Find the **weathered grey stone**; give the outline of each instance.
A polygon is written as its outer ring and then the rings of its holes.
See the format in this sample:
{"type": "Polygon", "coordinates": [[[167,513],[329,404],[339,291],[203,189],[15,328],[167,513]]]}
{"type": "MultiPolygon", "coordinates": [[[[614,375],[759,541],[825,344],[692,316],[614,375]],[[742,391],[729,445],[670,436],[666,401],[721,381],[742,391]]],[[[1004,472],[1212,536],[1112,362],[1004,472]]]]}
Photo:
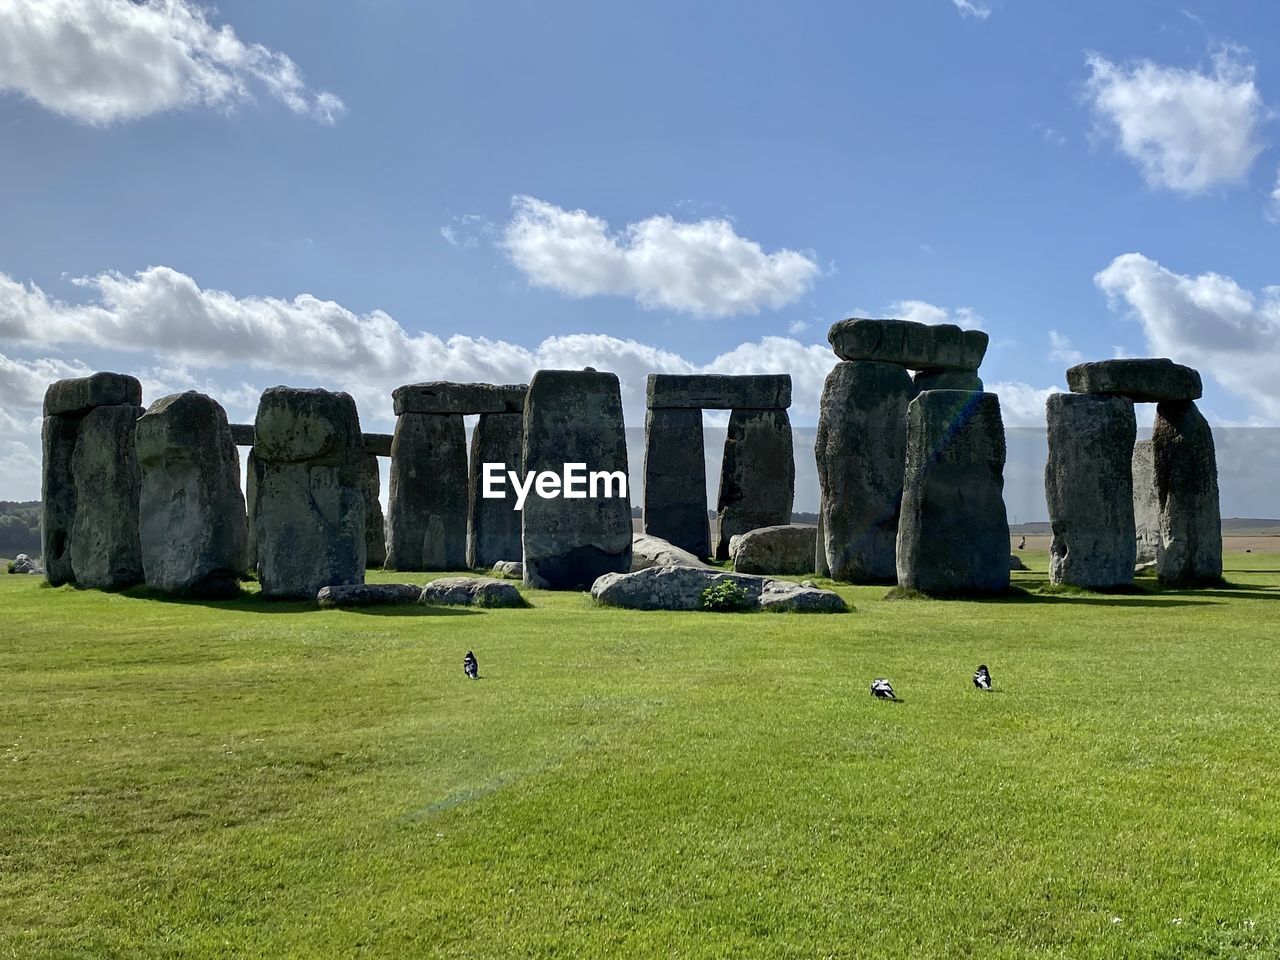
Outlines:
{"type": "Polygon", "coordinates": [[[715,556],[719,559],[728,559],[730,538],[759,527],[782,525],[790,522],[794,495],[795,467],[791,425],[786,410],[733,410],[729,421],[720,478],[717,512],[718,521],[715,556]]]}
{"type": "Polygon", "coordinates": [[[980,330],[964,330],[953,324],[932,325],[896,319],[869,319],[853,318],[835,323],[829,330],[828,339],[839,359],[852,361],[865,360],[893,363],[915,370],[948,371],[975,371],[979,368],[988,344],[988,335],[980,330]]]}
{"type": "Polygon", "coordinates": [[[984,390],[983,382],[976,372],[965,371],[923,370],[915,374],[912,381],[916,392],[937,389],[954,389],[980,392],[984,390]]]}
{"type": "Polygon", "coordinates": [[[790,374],[740,375],[697,374],[693,375],[650,374],[647,383],[647,405],[650,409],[665,408],[706,409],[786,409],[791,405],[792,387],[790,374]]]}
{"type": "MultiPolygon", "coordinates": [[[[525,406],[524,471],[561,473],[566,463],[584,463],[587,471],[629,474],[620,388],[616,374],[591,371],[541,370],[532,378],[525,406]]],[[[528,585],[557,589],[588,588],[601,574],[631,569],[632,529],[629,497],[601,496],[576,499],[538,497],[534,492],[524,503],[522,522],[524,577],[528,585]]]]}
{"type": "Polygon", "coordinates": [[[422,587],[413,584],[401,583],[380,583],[376,584],[353,584],[324,586],[316,595],[317,604],[323,608],[347,608],[380,605],[413,604],[418,602],[422,593],[422,587]]]}
{"type": "Polygon", "coordinates": [[[762,610],[774,612],[815,613],[837,613],[848,612],[849,608],[845,600],[833,591],[819,589],[812,585],[798,584],[784,580],[767,580],[757,605],[762,610]]]}
{"type": "Polygon", "coordinates": [[[256,567],[264,598],[313,599],[322,587],[358,584],[364,580],[366,553],[365,501],[361,486],[364,454],[355,402],[347,394],[273,386],[262,395],[256,420],[253,459],[252,515],[257,553],[256,567]]]}
{"type": "MultiPolygon", "coordinates": [[[[702,409],[661,409],[648,409],[646,416],[645,477],[643,508],[644,531],[698,557],[710,555],[710,539],[707,504],[702,409]]],[[[652,394],[655,375],[650,375],[650,390],[652,394]]]]}
{"type": "Polygon", "coordinates": [[[366,551],[366,569],[384,566],[387,557],[385,524],[380,499],[381,482],[378,457],[367,452],[363,454],[360,478],[360,485],[365,505],[366,551]]]}
{"type": "Polygon", "coordinates": [[[229,424],[229,428],[233,442],[237,446],[243,446],[252,447],[254,443],[254,424],[229,424]]]}
{"type": "Polygon", "coordinates": [[[508,469],[521,473],[523,434],[523,413],[488,413],[480,415],[472,434],[471,442],[466,559],[467,566],[473,568],[488,566],[503,559],[522,556],[521,513],[514,509],[516,495],[508,481],[503,483],[504,498],[484,498],[483,493],[483,467],[485,463],[503,464],[503,477],[508,469]]]}
{"type": "Polygon", "coordinates": [[[143,571],[138,529],[140,486],[140,474],[135,448],[135,429],[137,420],[144,412],[140,406],[117,405],[94,408],[80,420],[71,464],[76,489],[75,514],[71,533],[70,552],[74,582],[83,587],[103,589],[123,589],[143,582],[143,571]]]}
{"type": "Polygon", "coordinates": [[[99,372],[86,377],[73,378],[56,381],[47,388],[44,400],[44,416],[82,416],[98,406],[141,406],[142,392],[140,382],[133,376],[104,372],[99,372]]]}
{"type": "Polygon", "coordinates": [[[825,510],[824,502],[820,497],[817,519],[815,541],[815,573],[820,576],[830,577],[830,568],[827,555],[824,531],[824,522],[823,518],[825,510]]]}
{"type": "Polygon", "coordinates": [[[663,539],[646,534],[641,533],[633,535],[631,572],[654,566],[683,566],[708,567],[699,557],[663,539]]]}
{"type": "Polygon", "coordinates": [[[602,604],[634,610],[704,611],[702,596],[706,590],[726,581],[736,584],[744,593],[744,609],[794,610],[798,612],[825,612],[847,610],[845,602],[834,593],[758,576],[725,572],[708,567],[656,566],[635,572],[603,574],[591,587],[592,596],[602,604]]]}
{"type": "Polygon", "coordinates": [[[146,585],[181,596],[224,597],[237,595],[246,564],[248,538],[245,503],[241,493],[238,455],[223,408],[210,397],[191,391],[164,397],[154,402],[137,422],[135,442],[141,478],[138,530],[146,585]]]}
{"type": "Polygon", "coordinates": [[[897,544],[898,586],[928,594],[996,593],[1006,590],[1010,580],[1008,523],[1003,496],[1003,473],[1006,451],[999,401],[995,394],[958,391],[925,391],[908,406],[908,433],[903,497],[897,544]]]}
{"type": "Polygon", "coordinates": [[[256,576],[258,556],[256,534],[256,527],[254,518],[256,498],[256,459],[251,446],[246,457],[244,497],[246,504],[246,517],[248,536],[246,555],[246,567],[248,572],[256,576]]]}
{"type": "Polygon", "coordinates": [[[469,414],[522,412],[527,385],[498,385],[478,383],[460,383],[437,381],[400,386],[392,393],[395,416],[407,413],[436,414],[469,414]]]}
{"type": "Polygon", "coordinates": [[[364,433],[362,437],[365,453],[377,457],[390,457],[394,438],[392,434],[374,433],[364,433]]]}
{"type": "Polygon", "coordinates": [[[42,426],[42,449],[43,453],[41,521],[42,551],[46,580],[52,587],[75,582],[71,559],[71,539],[76,510],[76,491],[72,465],[79,419],[63,416],[46,416],[42,426]]]}
{"type": "Polygon", "coordinates": [[[906,412],[915,392],[910,376],[900,365],[871,361],[848,361],[836,364],[827,376],[821,401],[815,448],[821,499],[823,543],[819,545],[833,580],[858,583],[892,583],[896,577],[896,546],[906,445],[906,412]]]}
{"type": "Polygon", "coordinates": [[[813,572],[817,526],[804,524],[786,524],[757,528],[730,538],[729,553],[736,572],[758,574],[795,574],[813,572]]]}
{"type": "Polygon", "coordinates": [[[491,572],[493,576],[505,579],[523,579],[523,563],[519,561],[500,561],[494,564],[491,572]]]}
{"type": "Polygon", "coordinates": [[[1220,509],[1215,447],[1211,429],[1194,401],[1162,401],[1157,407],[1152,440],[1155,484],[1160,505],[1160,527],[1162,550],[1157,569],[1159,581],[1174,586],[1195,586],[1216,584],[1222,581],[1222,547],[1220,509]]]}
{"type": "Polygon", "coordinates": [[[431,581],[422,590],[420,602],[425,604],[495,608],[523,607],[528,605],[514,583],[504,580],[486,577],[447,577],[431,581]]]}
{"type": "Polygon", "coordinates": [[[405,413],[397,418],[390,471],[389,516],[386,568],[397,570],[460,570],[466,568],[468,490],[467,444],[463,419],[461,414],[405,413]]]}
{"type": "Polygon", "coordinates": [[[1162,552],[1160,528],[1160,503],[1155,484],[1154,459],[1151,439],[1135,442],[1132,460],[1133,504],[1135,523],[1137,558],[1139,564],[1158,560],[1162,552]]]}
{"type": "Polygon", "coordinates": [[[41,564],[36,560],[23,553],[19,553],[15,558],[11,565],[9,572],[13,574],[26,575],[43,575],[45,571],[41,564]]]}
{"type": "Polygon", "coordinates": [[[1025,571],[1028,569],[1020,557],[1015,554],[1010,554],[1010,571],[1025,571]]]}
{"type": "Polygon", "coordinates": [[[1057,393],[1047,399],[1048,457],[1045,470],[1046,499],[1052,534],[1049,565],[1050,581],[1092,589],[1109,589],[1132,585],[1136,551],[1132,479],[1132,453],[1137,432],[1132,400],[1123,397],[1057,393]]]}
{"type": "Polygon", "coordinates": [[[1138,402],[1156,402],[1168,400],[1195,400],[1202,396],[1202,383],[1199,373],[1195,369],[1162,359],[1119,359],[1084,363],[1073,366],[1067,370],[1067,381],[1071,391],[1081,394],[1107,394],[1123,396],[1138,402]]]}

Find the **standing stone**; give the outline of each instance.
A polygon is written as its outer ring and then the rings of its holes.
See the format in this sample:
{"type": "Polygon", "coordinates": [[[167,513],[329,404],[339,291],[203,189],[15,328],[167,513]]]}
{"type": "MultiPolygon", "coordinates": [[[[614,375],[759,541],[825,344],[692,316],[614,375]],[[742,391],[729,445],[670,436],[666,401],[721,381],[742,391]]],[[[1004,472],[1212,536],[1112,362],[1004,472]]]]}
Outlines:
{"type": "Polygon", "coordinates": [[[501,561],[513,561],[522,556],[521,533],[521,513],[514,509],[516,496],[507,477],[507,471],[515,471],[522,477],[523,413],[481,413],[473,431],[471,444],[466,563],[469,568],[489,567],[501,561]],[[483,467],[485,463],[502,464],[503,498],[487,498],[483,496],[484,484],[483,467]]]}
{"type": "Polygon", "coordinates": [[[76,509],[76,492],[72,464],[79,420],[65,416],[45,416],[42,427],[43,469],[42,474],[42,557],[47,581],[52,587],[75,582],[70,549],[76,509]]]}
{"type": "Polygon", "coordinates": [[[322,587],[363,583],[366,557],[365,503],[360,481],[364,455],[356,405],[349,394],[274,386],[262,394],[255,422],[253,516],[258,556],[257,571],[264,598],[313,599],[322,587]]]}
{"type": "Polygon", "coordinates": [[[1156,568],[1160,582],[1176,586],[1212,585],[1222,582],[1222,546],[1220,509],[1215,447],[1211,429],[1193,401],[1165,401],[1157,405],[1152,441],[1155,484],[1160,507],[1160,532],[1163,551],[1156,568]]]}
{"type": "Polygon", "coordinates": [[[734,409],[730,415],[721,471],[717,509],[718,522],[715,555],[717,559],[728,559],[730,538],[760,527],[790,524],[794,494],[795,467],[791,425],[785,409],[734,409]]]}
{"type": "Polygon", "coordinates": [[[699,558],[710,556],[710,547],[702,409],[657,408],[647,410],[644,472],[643,528],[645,533],[667,541],[699,558]]]}
{"type": "Polygon", "coordinates": [[[251,444],[249,451],[246,457],[245,492],[248,538],[246,556],[246,571],[256,576],[258,553],[257,548],[255,516],[256,490],[256,458],[251,444]]]}
{"type": "Polygon", "coordinates": [[[380,473],[377,455],[366,452],[363,461],[361,475],[361,488],[365,503],[366,545],[366,568],[383,567],[387,555],[384,517],[380,501],[380,473]]]}
{"type": "Polygon", "coordinates": [[[821,544],[832,579],[857,583],[884,583],[896,580],[896,545],[902,497],[907,407],[916,393],[910,375],[899,365],[872,361],[847,361],[836,364],[827,376],[821,402],[815,449],[821,496],[821,544]]]}
{"type": "Polygon", "coordinates": [[[1058,393],[1047,399],[1048,455],[1045,472],[1045,490],[1052,533],[1049,570],[1051,583],[1063,583],[1090,589],[1110,589],[1133,584],[1136,551],[1132,463],[1136,424],[1132,401],[1124,397],[1058,393]]]}
{"type": "Polygon", "coordinates": [[[1006,449],[998,396],[988,393],[942,390],[922,392],[908,406],[904,489],[897,544],[898,585],[928,594],[996,593],[1007,589],[1010,581],[1009,532],[1003,494],[1003,471],[1006,449]]]}
{"type": "Polygon", "coordinates": [[[469,486],[465,427],[462,415],[407,412],[398,416],[392,447],[389,501],[389,521],[386,568],[396,570],[432,571],[465,569],[469,486]]]}
{"type": "Polygon", "coordinates": [[[1135,442],[1132,463],[1133,503],[1136,540],[1136,563],[1146,563],[1158,560],[1163,551],[1160,533],[1160,505],[1155,483],[1153,446],[1150,439],[1135,442]]]}
{"type": "Polygon", "coordinates": [[[826,549],[823,516],[826,510],[825,504],[820,495],[819,507],[817,517],[817,527],[815,539],[815,571],[817,575],[830,578],[830,568],[826,549]]]}
{"type": "Polygon", "coordinates": [[[141,476],[139,532],[143,568],[147,585],[176,595],[204,597],[236,596],[246,563],[247,531],[244,502],[239,485],[239,459],[224,409],[213,399],[193,391],[164,397],[152,404],[136,426],[136,447],[141,476]]]}
{"type": "Polygon", "coordinates": [[[135,448],[135,426],[144,411],[141,406],[115,405],[94,408],[80,420],[72,462],[76,493],[70,552],[75,582],[82,587],[105,589],[123,589],[143,582],[143,571],[138,528],[140,487],[140,474],[135,448]]]}
{"type": "MultiPolygon", "coordinates": [[[[524,413],[524,471],[561,473],[567,463],[583,463],[587,472],[629,473],[619,381],[615,374],[586,371],[539,370],[530,383],[524,413]]],[[[632,541],[630,497],[543,498],[531,490],[521,517],[525,584],[556,589],[589,588],[599,575],[630,570],[632,541]]]]}

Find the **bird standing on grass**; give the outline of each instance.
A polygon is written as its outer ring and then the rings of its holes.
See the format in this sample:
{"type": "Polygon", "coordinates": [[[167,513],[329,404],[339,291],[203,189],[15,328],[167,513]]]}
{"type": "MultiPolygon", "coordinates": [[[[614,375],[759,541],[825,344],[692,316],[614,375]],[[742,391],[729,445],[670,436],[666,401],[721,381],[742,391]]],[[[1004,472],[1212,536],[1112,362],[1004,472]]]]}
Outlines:
{"type": "Polygon", "coordinates": [[[464,658],[464,670],[466,675],[471,679],[478,679],[478,662],[473,652],[469,650],[464,658]]]}
{"type": "Polygon", "coordinates": [[[972,681],[975,687],[981,690],[988,691],[992,690],[992,680],[987,666],[982,663],[977,669],[973,676],[972,681]]]}
{"type": "Polygon", "coordinates": [[[888,679],[881,678],[873,679],[870,689],[872,695],[879,699],[895,700],[896,698],[892,687],[888,679]]]}

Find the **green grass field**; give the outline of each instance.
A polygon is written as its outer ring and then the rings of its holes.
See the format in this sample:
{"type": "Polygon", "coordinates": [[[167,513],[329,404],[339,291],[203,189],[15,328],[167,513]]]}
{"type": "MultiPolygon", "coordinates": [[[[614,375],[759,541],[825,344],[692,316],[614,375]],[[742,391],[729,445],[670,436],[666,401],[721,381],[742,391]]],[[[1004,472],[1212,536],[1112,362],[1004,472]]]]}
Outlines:
{"type": "Polygon", "coordinates": [[[814,957],[1277,957],[1280,946],[1280,554],[1228,555],[1229,589],[1125,595],[1039,595],[1047,558],[1030,553],[1020,598],[997,602],[882,601],[884,588],[838,588],[858,609],[848,616],[636,613],[596,608],[585,595],[529,592],[532,610],[458,612],[424,608],[345,613],[248,599],[204,605],[42,587],[35,577],[0,578],[0,957],[814,957]],[[867,687],[874,676],[891,677],[903,703],[873,701],[867,687]],[[968,680],[978,662],[989,663],[999,692],[980,695],[968,680]],[[470,683],[460,667],[466,649],[477,651],[483,679],[470,683]]]}

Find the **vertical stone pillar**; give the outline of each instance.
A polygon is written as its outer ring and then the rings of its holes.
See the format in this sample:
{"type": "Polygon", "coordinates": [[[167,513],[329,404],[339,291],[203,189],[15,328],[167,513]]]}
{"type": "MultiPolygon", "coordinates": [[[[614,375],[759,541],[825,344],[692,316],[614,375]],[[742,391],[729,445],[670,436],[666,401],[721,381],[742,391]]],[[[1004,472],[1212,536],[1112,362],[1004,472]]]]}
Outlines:
{"type": "Polygon", "coordinates": [[[274,386],[262,395],[255,423],[253,502],[252,511],[257,549],[257,572],[264,598],[314,599],[321,587],[364,583],[366,553],[365,501],[361,486],[364,452],[357,410],[350,394],[274,386]]]}
{"type": "Polygon", "coordinates": [[[469,516],[467,534],[467,566],[487,568],[500,561],[519,561],[522,555],[521,532],[521,513],[514,509],[515,495],[506,479],[506,470],[514,471],[523,477],[523,409],[517,412],[481,413],[472,434],[471,445],[469,492],[469,516]],[[504,464],[504,495],[501,499],[483,497],[483,467],[485,463],[504,464]]]}
{"type": "MultiPolygon", "coordinates": [[[[539,370],[530,382],[524,413],[524,471],[561,473],[566,463],[582,463],[589,472],[628,474],[628,462],[619,382],[616,375],[587,369],[582,371],[539,370]]],[[[631,564],[632,528],[629,496],[543,497],[532,491],[522,513],[524,580],[528,585],[556,589],[587,589],[604,573],[628,571],[631,564]]],[[[598,484],[596,494],[607,492],[598,484]]]]}
{"type": "Polygon", "coordinates": [[[1133,401],[1120,396],[1057,393],[1047,399],[1048,457],[1045,472],[1045,489],[1052,534],[1049,569],[1051,581],[1092,589],[1116,589],[1133,584],[1136,549],[1132,468],[1136,428],[1133,401]]]}
{"type": "Polygon", "coordinates": [[[142,582],[142,570],[138,531],[139,472],[134,447],[135,423],[142,414],[140,382],[134,377],[111,373],[97,373],[90,376],[57,381],[47,389],[44,402],[42,492],[42,542],[47,580],[52,584],[73,583],[87,587],[119,590],[142,582]]]}
{"type": "Polygon", "coordinates": [[[929,594],[987,594],[1005,591],[1010,581],[1009,532],[1003,494],[1003,472],[1006,450],[998,397],[994,394],[949,390],[932,390],[919,394],[908,406],[903,498],[897,540],[897,570],[899,586],[929,594]]]}
{"type": "Polygon", "coordinates": [[[643,528],[645,533],[662,539],[701,558],[710,556],[710,548],[702,408],[651,408],[647,410],[644,472],[643,528]]]}
{"type": "Polygon", "coordinates": [[[387,555],[386,538],[384,517],[380,501],[380,475],[378,458],[375,454],[365,453],[361,473],[361,488],[365,503],[366,527],[366,568],[381,568],[385,563],[387,555]]]}
{"type": "Polygon", "coordinates": [[[389,517],[386,569],[421,571],[458,570],[466,568],[468,489],[467,445],[463,415],[456,413],[430,413],[402,412],[397,418],[392,448],[388,513],[389,517]]]}
{"type": "Polygon", "coordinates": [[[211,398],[193,391],[156,400],[137,423],[135,440],[141,475],[139,534],[143,567],[147,585],[175,595],[214,598],[236,596],[245,570],[248,538],[245,505],[240,486],[238,454],[223,407],[211,398]]]}
{"type": "Polygon", "coordinates": [[[1159,502],[1162,554],[1158,559],[1157,570],[1160,581],[1175,586],[1196,586],[1216,584],[1222,582],[1222,547],[1220,509],[1215,448],[1211,428],[1192,400],[1158,402],[1152,441],[1155,486],[1159,502]]]}
{"type": "Polygon", "coordinates": [[[1135,442],[1132,460],[1133,508],[1135,521],[1136,549],[1136,562],[1143,563],[1159,560],[1162,550],[1160,531],[1160,505],[1155,483],[1153,447],[1150,439],[1135,442]]]}
{"type": "Polygon", "coordinates": [[[908,371],[897,364],[873,361],[845,361],[835,364],[825,381],[820,410],[815,449],[822,504],[819,552],[824,554],[833,579],[856,583],[892,583],[896,578],[896,544],[902,495],[907,426],[907,407],[917,392],[908,371]]]}
{"type": "Polygon", "coordinates": [[[246,514],[248,537],[246,556],[246,570],[256,576],[258,553],[257,548],[255,516],[256,490],[256,458],[252,445],[246,457],[245,488],[246,514]]]}
{"type": "Polygon", "coordinates": [[[795,469],[791,426],[786,409],[734,409],[730,417],[721,472],[717,508],[718,525],[715,554],[717,559],[729,559],[729,542],[732,537],[760,527],[790,524],[793,504],[795,469]]]}

